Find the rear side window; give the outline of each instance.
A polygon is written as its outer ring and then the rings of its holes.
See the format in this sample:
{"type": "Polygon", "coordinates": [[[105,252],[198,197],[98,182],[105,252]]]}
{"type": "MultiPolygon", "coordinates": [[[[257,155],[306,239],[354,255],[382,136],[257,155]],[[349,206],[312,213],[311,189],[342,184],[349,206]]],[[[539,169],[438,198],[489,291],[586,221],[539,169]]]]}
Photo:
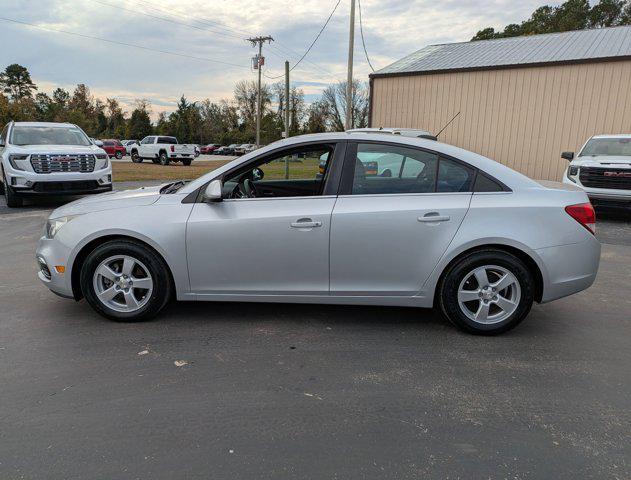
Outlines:
{"type": "Polygon", "coordinates": [[[502,185],[485,174],[479,171],[475,181],[474,192],[494,192],[505,191],[505,189],[502,185]]]}
{"type": "Polygon", "coordinates": [[[158,137],[158,142],[156,143],[165,144],[176,144],[178,143],[176,138],[172,137],[158,137]]]}
{"type": "Polygon", "coordinates": [[[438,178],[436,188],[436,192],[470,192],[472,187],[473,181],[475,174],[474,169],[463,164],[447,158],[441,158],[439,164],[438,178]]]}
{"type": "Polygon", "coordinates": [[[392,145],[358,143],[357,148],[352,186],[352,195],[381,194],[429,193],[435,192],[436,177],[438,162],[438,155],[430,152],[392,145]]]}

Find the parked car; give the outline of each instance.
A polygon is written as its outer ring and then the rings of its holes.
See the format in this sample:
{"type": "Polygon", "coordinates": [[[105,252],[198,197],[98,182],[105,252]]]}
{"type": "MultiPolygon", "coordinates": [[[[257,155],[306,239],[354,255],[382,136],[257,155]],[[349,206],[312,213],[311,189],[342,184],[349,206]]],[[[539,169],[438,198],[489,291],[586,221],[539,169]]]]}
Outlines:
{"type": "Polygon", "coordinates": [[[237,148],[238,146],[239,148],[239,144],[231,144],[226,147],[224,147],[221,154],[224,155],[235,155],[235,152],[237,148]]]}
{"type": "Polygon", "coordinates": [[[135,139],[129,139],[125,140],[121,140],[121,144],[125,147],[126,151],[126,155],[131,155],[131,147],[134,145],[138,145],[139,141],[135,139]]]}
{"type": "Polygon", "coordinates": [[[573,152],[563,152],[562,157],[570,162],[563,177],[564,183],[578,186],[585,191],[591,200],[597,203],[608,203],[613,202],[631,205],[631,134],[620,134],[618,135],[598,135],[589,139],[581,149],[576,157],[573,152]]]}
{"type": "Polygon", "coordinates": [[[216,149],[220,147],[220,145],[216,144],[209,144],[200,147],[200,153],[203,154],[213,154],[213,153],[216,149]]]}
{"type": "Polygon", "coordinates": [[[584,191],[558,183],[539,183],[485,157],[431,140],[376,134],[331,133],[301,136],[279,141],[237,161],[228,163],[189,183],[181,182],[115,193],[96,202],[85,199],[59,208],[52,212],[37,251],[40,280],[55,293],[77,299],[85,298],[98,313],[118,321],[142,320],[156,315],[173,296],[179,300],[287,302],[438,307],[450,321],[468,332],[493,335],[514,327],[526,317],[534,301],[544,303],[587,289],[596,277],[601,247],[594,235],[595,213],[584,191]],[[367,174],[366,163],[379,162],[398,158],[399,166],[388,176],[367,174]],[[278,159],[304,152],[304,163],[289,163],[289,180],[278,167],[278,159]],[[317,178],[321,156],[327,156],[324,176],[317,178]]]}
{"type": "Polygon", "coordinates": [[[224,151],[225,152],[227,148],[227,146],[219,146],[221,147],[217,147],[212,153],[215,155],[225,155],[224,151]]]}
{"type": "Polygon", "coordinates": [[[195,146],[186,144],[179,144],[177,138],[168,136],[147,136],[136,146],[131,146],[131,155],[133,163],[139,163],[146,159],[150,159],[153,163],[167,165],[171,162],[181,162],[186,166],[190,165],[195,156],[195,146]]]}
{"type": "Polygon", "coordinates": [[[106,152],[110,158],[114,157],[118,159],[122,159],[125,154],[127,154],[125,146],[118,140],[112,139],[104,139],[100,141],[102,142],[102,147],[106,152]]]}
{"type": "Polygon", "coordinates": [[[252,144],[243,144],[236,147],[235,146],[234,153],[235,155],[240,156],[253,151],[256,149],[256,145],[252,144]]]}
{"type": "Polygon", "coordinates": [[[5,126],[0,135],[1,189],[5,196],[8,208],[22,206],[24,197],[40,195],[73,195],[108,191],[112,189],[112,169],[107,153],[93,142],[78,126],[66,123],[30,122],[11,122],[5,126]]]}

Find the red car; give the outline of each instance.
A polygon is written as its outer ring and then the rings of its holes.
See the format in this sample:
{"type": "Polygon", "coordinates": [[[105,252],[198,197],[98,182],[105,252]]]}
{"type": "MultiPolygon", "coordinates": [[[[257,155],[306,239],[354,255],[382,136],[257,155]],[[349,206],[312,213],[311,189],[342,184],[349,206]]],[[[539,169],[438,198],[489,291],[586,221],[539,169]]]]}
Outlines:
{"type": "Polygon", "coordinates": [[[126,150],[119,140],[111,139],[102,140],[103,144],[102,148],[104,149],[109,157],[114,157],[118,159],[124,158],[122,157],[126,155],[126,150]]]}
{"type": "Polygon", "coordinates": [[[200,147],[200,153],[203,154],[211,154],[221,145],[215,144],[210,144],[200,147]]]}

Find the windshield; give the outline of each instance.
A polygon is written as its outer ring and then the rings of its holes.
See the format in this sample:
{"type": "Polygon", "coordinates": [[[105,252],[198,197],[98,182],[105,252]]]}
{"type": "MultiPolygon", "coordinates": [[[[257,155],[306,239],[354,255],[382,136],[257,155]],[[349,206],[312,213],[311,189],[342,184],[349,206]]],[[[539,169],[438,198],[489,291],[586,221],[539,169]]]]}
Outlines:
{"type": "Polygon", "coordinates": [[[610,156],[631,156],[631,138],[594,138],[588,142],[580,154],[580,156],[593,156],[597,155],[610,156]]]}
{"type": "Polygon", "coordinates": [[[89,138],[77,127],[73,126],[63,127],[37,126],[22,126],[16,125],[12,130],[10,143],[16,145],[68,145],[87,146],[91,145],[89,138]]]}

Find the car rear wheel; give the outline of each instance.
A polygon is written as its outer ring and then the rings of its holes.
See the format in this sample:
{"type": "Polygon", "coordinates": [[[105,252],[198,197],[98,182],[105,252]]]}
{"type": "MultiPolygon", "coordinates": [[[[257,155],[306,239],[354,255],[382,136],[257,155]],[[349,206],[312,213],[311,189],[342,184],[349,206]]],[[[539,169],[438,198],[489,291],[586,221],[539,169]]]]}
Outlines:
{"type": "Polygon", "coordinates": [[[100,314],[112,320],[125,322],[146,320],[158,314],[169,301],[172,288],[170,276],[165,262],[151,249],[132,241],[116,240],[105,243],[98,247],[88,255],[81,269],[80,276],[80,283],[83,294],[92,307],[100,314]]]}
{"type": "Polygon", "coordinates": [[[184,166],[190,166],[192,162],[192,159],[183,159],[182,162],[184,166]]]}
{"type": "Polygon", "coordinates": [[[167,152],[161,152],[159,155],[159,161],[161,165],[165,166],[169,165],[170,161],[166,153],[167,152]]]}
{"type": "Polygon", "coordinates": [[[131,159],[133,163],[142,163],[143,160],[139,155],[137,151],[133,150],[131,153],[131,159]]]}
{"type": "Polygon", "coordinates": [[[467,255],[453,264],[441,282],[439,293],[440,308],[446,317],[459,328],[470,333],[486,335],[494,335],[510,330],[519,324],[529,314],[534,298],[534,283],[532,275],[527,266],[516,256],[500,250],[483,250],[467,255]]]}
{"type": "Polygon", "coordinates": [[[121,159],[123,158],[123,155],[121,151],[116,151],[115,154],[115,158],[120,160],[121,159]]]}

